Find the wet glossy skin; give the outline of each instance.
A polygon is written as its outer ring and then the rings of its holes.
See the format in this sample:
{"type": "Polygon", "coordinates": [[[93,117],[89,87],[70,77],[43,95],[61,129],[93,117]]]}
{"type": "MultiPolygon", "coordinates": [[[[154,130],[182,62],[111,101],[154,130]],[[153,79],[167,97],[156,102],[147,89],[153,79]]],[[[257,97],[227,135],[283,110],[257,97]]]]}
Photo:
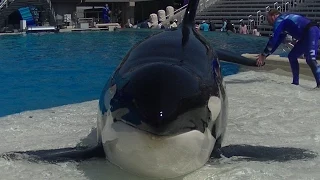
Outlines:
{"type": "MultiPolygon", "coordinates": [[[[197,130],[204,132],[210,120],[210,113],[207,106],[209,97],[214,96],[221,98],[223,106],[221,115],[224,116],[226,107],[225,98],[225,90],[222,84],[222,80],[219,62],[213,50],[208,42],[190,26],[185,26],[172,31],[165,31],[155,35],[137,45],[129,52],[110,79],[102,94],[100,101],[100,109],[103,114],[107,112],[107,106],[105,99],[108,99],[105,92],[116,84],[116,92],[110,103],[111,110],[114,121],[122,121],[141,130],[158,135],[172,135],[179,134],[193,130],[197,130]]],[[[213,128],[212,133],[216,131],[213,128]]]]}

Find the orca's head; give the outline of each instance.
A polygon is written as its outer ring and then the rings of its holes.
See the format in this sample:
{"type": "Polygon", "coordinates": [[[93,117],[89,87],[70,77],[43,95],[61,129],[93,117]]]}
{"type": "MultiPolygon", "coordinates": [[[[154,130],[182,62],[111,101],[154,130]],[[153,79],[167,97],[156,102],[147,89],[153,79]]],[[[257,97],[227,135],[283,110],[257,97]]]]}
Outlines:
{"type": "Polygon", "coordinates": [[[126,73],[122,79],[115,83],[117,89],[113,97],[110,102],[110,110],[112,114],[114,122],[120,121],[140,130],[158,136],[172,136],[196,130],[203,133],[208,126],[210,119],[210,113],[207,105],[211,94],[215,91],[218,95],[218,90],[214,83],[207,84],[203,83],[202,77],[199,77],[181,66],[159,62],[157,63],[146,64],[139,67],[130,72],[126,73]]]}
{"type": "Polygon", "coordinates": [[[98,142],[102,143],[108,160],[126,170],[143,176],[159,178],[171,178],[187,174],[203,166],[208,160],[218,138],[223,136],[225,125],[221,120],[221,114],[225,114],[225,97],[219,65],[210,46],[193,28],[198,0],[190,0],[184,19],[183,27],[156,35],[140,43],[129,52],[110,79],[103,91],[99,102],[100,112],[98,118],[98,142]]]}
{"type": "Polygon", "coordinates": [[[121,79],[116,76],[110,79],[109,85],[100,100],[101,112],[102,115],[99,123],[101,138],[107,158],[113,163],[128,171],[149,177],[166,178],[172,178],[189,173],[203,166],[207,161],[213,149],[216,139],[213,134],[215,122],[220,113],[222,102],[219,97],[219,89],[215,82],[209,83],[205,83],[203,79],[182,66],[177,66],[161,62],[145,64],[125,74],[121,79]]]}

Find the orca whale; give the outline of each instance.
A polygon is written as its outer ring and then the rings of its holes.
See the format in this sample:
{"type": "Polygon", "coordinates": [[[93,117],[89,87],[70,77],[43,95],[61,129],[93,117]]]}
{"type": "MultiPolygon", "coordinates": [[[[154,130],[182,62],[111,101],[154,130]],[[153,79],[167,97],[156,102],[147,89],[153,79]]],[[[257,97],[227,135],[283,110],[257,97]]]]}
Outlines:
{"type": "Polygon", "coordinates": [[[107,158],[112,163],[126,170],[143,176],[152,177],[172,178],[189,173],[203,166],[208,160],[212,152],[220,148],[226,128],[228,102],[219,60],[209,42],[194,29],[194,21],[198,4],[198,0],[189,1],[183,22],[179,28],[155,34],[132,48],[112,75],[104,88],[100,98],[97,128],[98,143],[102,145],[107,158]]]}
{"type": "Polygon", "coordinates": [[[228,103],[219,60],[209,42],[195,30],[194,23],[199,0],[190,0],[182,23],[178,28],[158,33],[136,44],[127,54],[111,76],[102,91],[99,101],[99,109],[97,121],[97,133],[98,143],[96,147],[80,149],[70,149],[64,153],[60,151],[50,153],[50,157],[58,159],[62,158],[83,159],[98,156],[105,156],[109,161],[125,170],[145,177],[164,178],[172,178],[187,174],[203,166],[209,159],[212,153],[219,150],[225,133],[228,103]]]}
{"type": "MultiPolygon", "coordinates": [[[[99,106],[97,122],[97,136],[98,144],[93,147],[85,147],[67,148],[59,150],[49,150],[22,152],[43,160],[54,161],[69,160],[82,160],[94,157],[104,157],[110,162],[131,173],[152,178],[173,178],[187,174],[200,168],[212,157],[219,157],[221,152],[221,145],[226,131],[228,107],[228,100],[218,57],[209,42],[194,29],[194,21],[199,0],[190,0],[182,23],[178,28],[161,32],[150,37],[135,45],[127,54],[111,76],[102,91],[99,101],[99,106]]],[[[1,157],[15,159],[18,152],[1,155],[1,157]]],[[[230,158],[234,150],[227,147],[229,155],[230,158]]],[[[236,155],[241,155],[241,151],[237,151],[236,155]]]]}

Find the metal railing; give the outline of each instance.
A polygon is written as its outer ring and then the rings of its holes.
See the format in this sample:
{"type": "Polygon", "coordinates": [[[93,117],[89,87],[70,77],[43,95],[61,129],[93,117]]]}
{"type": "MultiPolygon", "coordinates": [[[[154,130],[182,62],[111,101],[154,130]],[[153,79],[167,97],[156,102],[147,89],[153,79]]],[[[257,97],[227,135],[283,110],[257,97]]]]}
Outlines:
{"type": "MultiPolygon", "coordinates": [[[[178,9],[174,11],[174,15],[180,12],[181,12],[187,8],[188,4],[185,5],[178,9]]],[[[170,18],[170,15],[166,15],[165,17],[166,19],[170,18]]]]}
{"type": "Polygon", "coordinates": [[[46,0],[49,5],[49,8],[51,12],[51,14],[53,17],[53,21],[56,22],[56,17],[55,12],[53,8],[51,0],[46,0]]]}
{"type": "Polygon", "coordinates": [[[185,5],[178,9],[174,11],[174,14],[172,16],[168,15],[167,14],[165,18],[167,19],[163,22],[164,26],[166,24],[168,25],[170,21],[170,20],[175,19],[177,19],[179,23],[180,21],[181,23],[181,19],[182,20],[186,9],[188,5],[187,3],[186,5],[185,5]]]}
{"type": "Polygon", "coordinates": [[[290,6],[290,3],[288,2],[287,1],[284,5],[284,12],[287,12],[290,6]]]}
{"type": "MultiPolygon", "coordinates": [[[[273,3],[273,8],[277,9],[281,12],[286,12],[290,11],[290,9],[296,8],[298,5],[303,3],[307,1],[305,0],[282,0],[281,3],[281,4],[277,2],[273,3]]],[[[258,23],[256,24],[260,25],[262,24],[266,21],[266,17],[262,17],[258,23]]],[[[266,31],[270,31],[271,30],[267,28],[264,28],[260,30],[266,31]]],[[[268,6],[265,9],[267,13],[270,9],[270,6],[268,6]]]]}
{"type": "Polygon", "coordinates": [[[5,5],[7,7],[9,2],[7,1],[9,0],[4,0],[0,2],[0,9],[2,9],[5,5]]]}
{"type": "Polygon", "coordinates": [[[305,2],[305,0],[287,0],[289,1],[282,0],[281,5],[277,2],[276,1],[273,5],[275,10],[276,9],[277,9],[282,12],[286,12],[291,8],[297,7],[297,5],[298,5],[305,2]]]}
{"type": "Polygon", "coordinates": [[[247,27],[248,31],[251,31],[252,27],[253,26],[254,26],[255,21],[252,15],[248,15],[248,26],[247,27]]]}
{"type": "Polygon", "coordinates": [[[88,23],[90,28],[93,27],[95,27],[95,18],[78,18],[76,23],[76,27],[79,28],[80,28],[80,24],[83,23],[88,23]]]}
{"type": "Polygon", "coordinates": [[[217,2],[221,0],[200,0],[199,3],[198,10],[196,11],[200,12],[204,10],[217,2]]]}
{"type": "Polygon", "coordinates": [[[261,11],[259,9],[256,13],[256,22],[258,23],[259,22],[259,18],[261,14],[261,11]]]}
{"type": "MultiPolygon", "coordinates": [[[[166,20],[162,23],[165,24],[169,24],[169,21],[173,19],[177,19],[179,21],[177,22],[182,22],[187,5],[186,5],[182,7],[178,9],[177,9],[172,17],[166,16],[166,20]]],[[[201,0],[199,1],[199,5],[197,11],[197,12],[201,12],[212,5],[221,0],[201,0]]]]}
{"type": "MultiPolygon", "coordinates": [[[[303,3],[306,1],[304,0],[290,0],[288,1],[282,0],[281,4],[277,2],[273,3],[273,8],[278,10],[282,12],[286,12],[290,10],[289,9],[297,6],[298,4],[303,3]]],[[[252,15],[249,15],[248,18],[248,30],[251,30],[252,28],[252,26],[256,25],[258,26],[262,24],[266,21],[266,16],[262,14],[261,10],[257,10],[259,11],[256,11],[256,18],[254,19],[252,15]]],[[[267,12],[271,9],[270,6],[266,6],[265,8],[265,12],[267,12]]],[[[244,20],[242,19],[238,21],[241,22],[244,20]]]]}

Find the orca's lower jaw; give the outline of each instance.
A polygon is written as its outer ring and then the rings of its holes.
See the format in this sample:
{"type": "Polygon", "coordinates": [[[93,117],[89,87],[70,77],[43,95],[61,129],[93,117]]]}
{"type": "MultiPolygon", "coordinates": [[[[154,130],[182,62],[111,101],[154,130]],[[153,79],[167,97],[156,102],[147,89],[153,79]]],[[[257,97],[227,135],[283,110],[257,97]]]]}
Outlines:
{"type": "Polygon", "coordinates": [[[173,136],[158,136],[140,130],[118,120],[108,127],[107,123],[101,134],[102,138],[102,142],[107,159],[112,163],[126,171],[139,176],[147,177],[147,179],[155,178],[158,179],[164,179],[173,178],[185,175],[194,171],[202,167],[206,164],[214,147],[216,140],[212,135],[210,130],[207,128],[204,133],[195,130],[173,136]]]}
{"type": "Polygon", "coordinates": [[[210,121],[210,113],[208,107],[208,101],[211,95],[219,93],[214,86],[215,82],[203,83],[204,78],[198,77],[182,67],[169,64],[154,63],[154,64],[145,65],[125,75],[124,79],[128,81],[119,89],[110,102],[112,115],[115,121],[121,121],[141,130],[160,136],[168,136],[175,135],[195,130],[204,133],[205,129],[210,121]]]}

